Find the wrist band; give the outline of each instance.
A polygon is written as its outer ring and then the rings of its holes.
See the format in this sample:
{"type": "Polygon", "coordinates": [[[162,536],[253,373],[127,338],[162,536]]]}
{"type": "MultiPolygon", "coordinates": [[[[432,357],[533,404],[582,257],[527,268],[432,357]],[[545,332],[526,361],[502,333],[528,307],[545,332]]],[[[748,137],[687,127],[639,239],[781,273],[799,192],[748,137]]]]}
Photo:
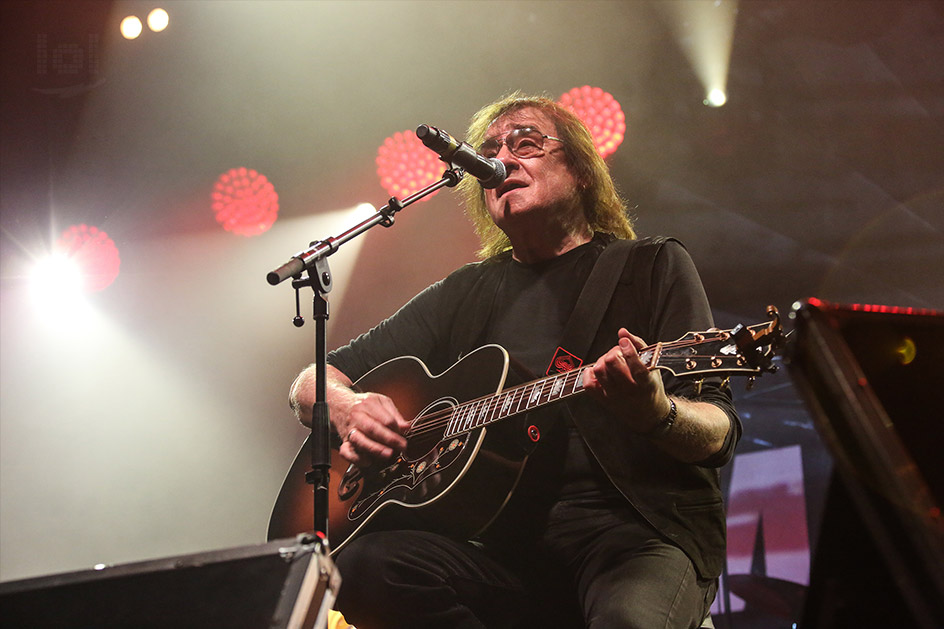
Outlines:
{"type": "Polygon", "coordinates": [[[666,416],[659,421],[652,429],[645,434],[646,437],[656,439],[663,437],[670,431],[676,420],[678,412],[676,404],[672,398],[668,398],[670,404],[670,408],[666,416]]]}

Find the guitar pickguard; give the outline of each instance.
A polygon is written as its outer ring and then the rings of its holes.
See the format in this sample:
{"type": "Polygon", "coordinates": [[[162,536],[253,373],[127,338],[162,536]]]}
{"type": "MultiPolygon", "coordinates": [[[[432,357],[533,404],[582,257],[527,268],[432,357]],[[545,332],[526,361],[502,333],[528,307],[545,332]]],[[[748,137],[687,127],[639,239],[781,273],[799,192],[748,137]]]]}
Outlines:
{"type": "Polygon", "coordinates": [[[459,403],[454,396],[439,397],[425,406],[413,418],[406,449],[394,462],[375,473],[362,474],[357,468],[350,468],[342,479],[339,488],[339,497],[343,500],[354,495],[353,490],[360,489],[359,494],[351,503],[346,515],[349,521],[355,522],[370,514],[378,504],[393,501],[408,505],[420,504],[435,497],[436,490],[449,480],[437,478],[460,459],[468,442],[469,433],[444,438],[445,425],[443,418],[451,417],[459,403]]]}
{"type": "Polygon", "coordinates": [[[410,460],[400,457],[394,463],[367,477],[361,476],[359,471],[354,468],[347,471],[342,479],[339,489],[356,485],[360,487],[360,494],[352,502],[346,517],[351,521],[355,522],[371,512],[379,501],[394,501],[406,504],[413,504],[421,502],[435,495],[432,491],[423,491],[423,484],[438,487],[443,483],[437,483],[437,476],[445,472],[460,459],[468,442],[468,434],[462,434],[438,443],[435,447],[419,458],[410,460]]]}

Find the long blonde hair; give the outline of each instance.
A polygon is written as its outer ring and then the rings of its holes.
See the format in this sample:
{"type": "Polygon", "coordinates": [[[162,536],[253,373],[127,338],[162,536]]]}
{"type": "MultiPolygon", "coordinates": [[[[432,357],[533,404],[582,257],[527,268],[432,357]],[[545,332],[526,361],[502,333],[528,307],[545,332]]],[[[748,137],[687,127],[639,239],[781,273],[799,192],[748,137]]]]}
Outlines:
{"type": "MultiPolygon", "coordinates": [[[[497,118],[515,111],[531,108],[541,111],[556,125],[556,137],[561,138],[568,166],[578,182],[580,202],[587,222],[593,231],[608,233],[620,238],[634,239],[636,235],[625,203],[618,193],[607,166],[595,148],[591,134],[582,121],[570,111],[546,97],[526,96],[516,92],[479,110],[471,119],[466,138],[471,145],[478,148],[484,140],[487,129],[497,118]]],[[[480,240],[481,248],[477,253],[483,259],[497,254],[511,247],[509,239],[492,221],[485,202],[484,190],[473,177],[466,177],[460,183],[458,189],[464,200],[467,213],[480,240]]]]}

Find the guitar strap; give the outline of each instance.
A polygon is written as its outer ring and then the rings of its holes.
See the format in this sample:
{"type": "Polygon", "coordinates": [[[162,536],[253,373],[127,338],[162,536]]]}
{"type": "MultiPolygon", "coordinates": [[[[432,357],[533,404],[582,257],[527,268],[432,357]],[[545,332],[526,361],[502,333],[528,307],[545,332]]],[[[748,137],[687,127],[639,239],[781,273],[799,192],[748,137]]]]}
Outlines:
{"type": "MultiPolygon", "coordinates": [[[[607,309],[616,291],[620,279],[627,265],[632,263],[633,252],[638,251],[641,245],[652,242],[653,238],[627,240],[610,237],[610,241],[600,254],[581,292],[561,336],[559,349],[552,360],[547,373],[563,371],[579,366],[584,362],[607,309]]],[[[464,289],[467,293],[452,327],[451,347],[458,349],[459,355],[450,357],[451,362],[457,360],[465,353],[480,346],[482,342],[481,336],[488,320],[503,276],[504,265],[485,262],[477,276],[464,289]]]]}
{"type": "Polygon", "coordinates": [[[650,238],[639,240],[613,239],[600,254],[579,296],[575,307],[563,331],[560,343],[548,367],[546,375],[568,371],[582,365],[591,346],[625,269],[632,261],[632,255],[640,243],[650,242],[650,238]]]}

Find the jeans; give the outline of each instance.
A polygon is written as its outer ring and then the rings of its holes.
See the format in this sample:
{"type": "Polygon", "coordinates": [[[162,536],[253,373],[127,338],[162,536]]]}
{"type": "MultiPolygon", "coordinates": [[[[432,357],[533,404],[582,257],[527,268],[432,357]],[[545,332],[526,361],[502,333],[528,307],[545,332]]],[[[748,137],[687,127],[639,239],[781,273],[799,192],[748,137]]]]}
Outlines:
{"type": "Polygon", "coordinates": [[[716,591],[716,580],[699,578],[690,560],[679,548],[664,540],[628,506],[619,508],[593,501],[559,501],[551,510],[541,533],[528,544],[516,543],[483,545],[454,540],[434,533],[415,531],[390,531],[367,533],[351,541],[335,558],[343,580],[337,603],[344,616],[359,629],[406,628],[465,628],[584,627],[599,629],[637,628],[641,629],[698,627],[707,614],[716,591]]]}

